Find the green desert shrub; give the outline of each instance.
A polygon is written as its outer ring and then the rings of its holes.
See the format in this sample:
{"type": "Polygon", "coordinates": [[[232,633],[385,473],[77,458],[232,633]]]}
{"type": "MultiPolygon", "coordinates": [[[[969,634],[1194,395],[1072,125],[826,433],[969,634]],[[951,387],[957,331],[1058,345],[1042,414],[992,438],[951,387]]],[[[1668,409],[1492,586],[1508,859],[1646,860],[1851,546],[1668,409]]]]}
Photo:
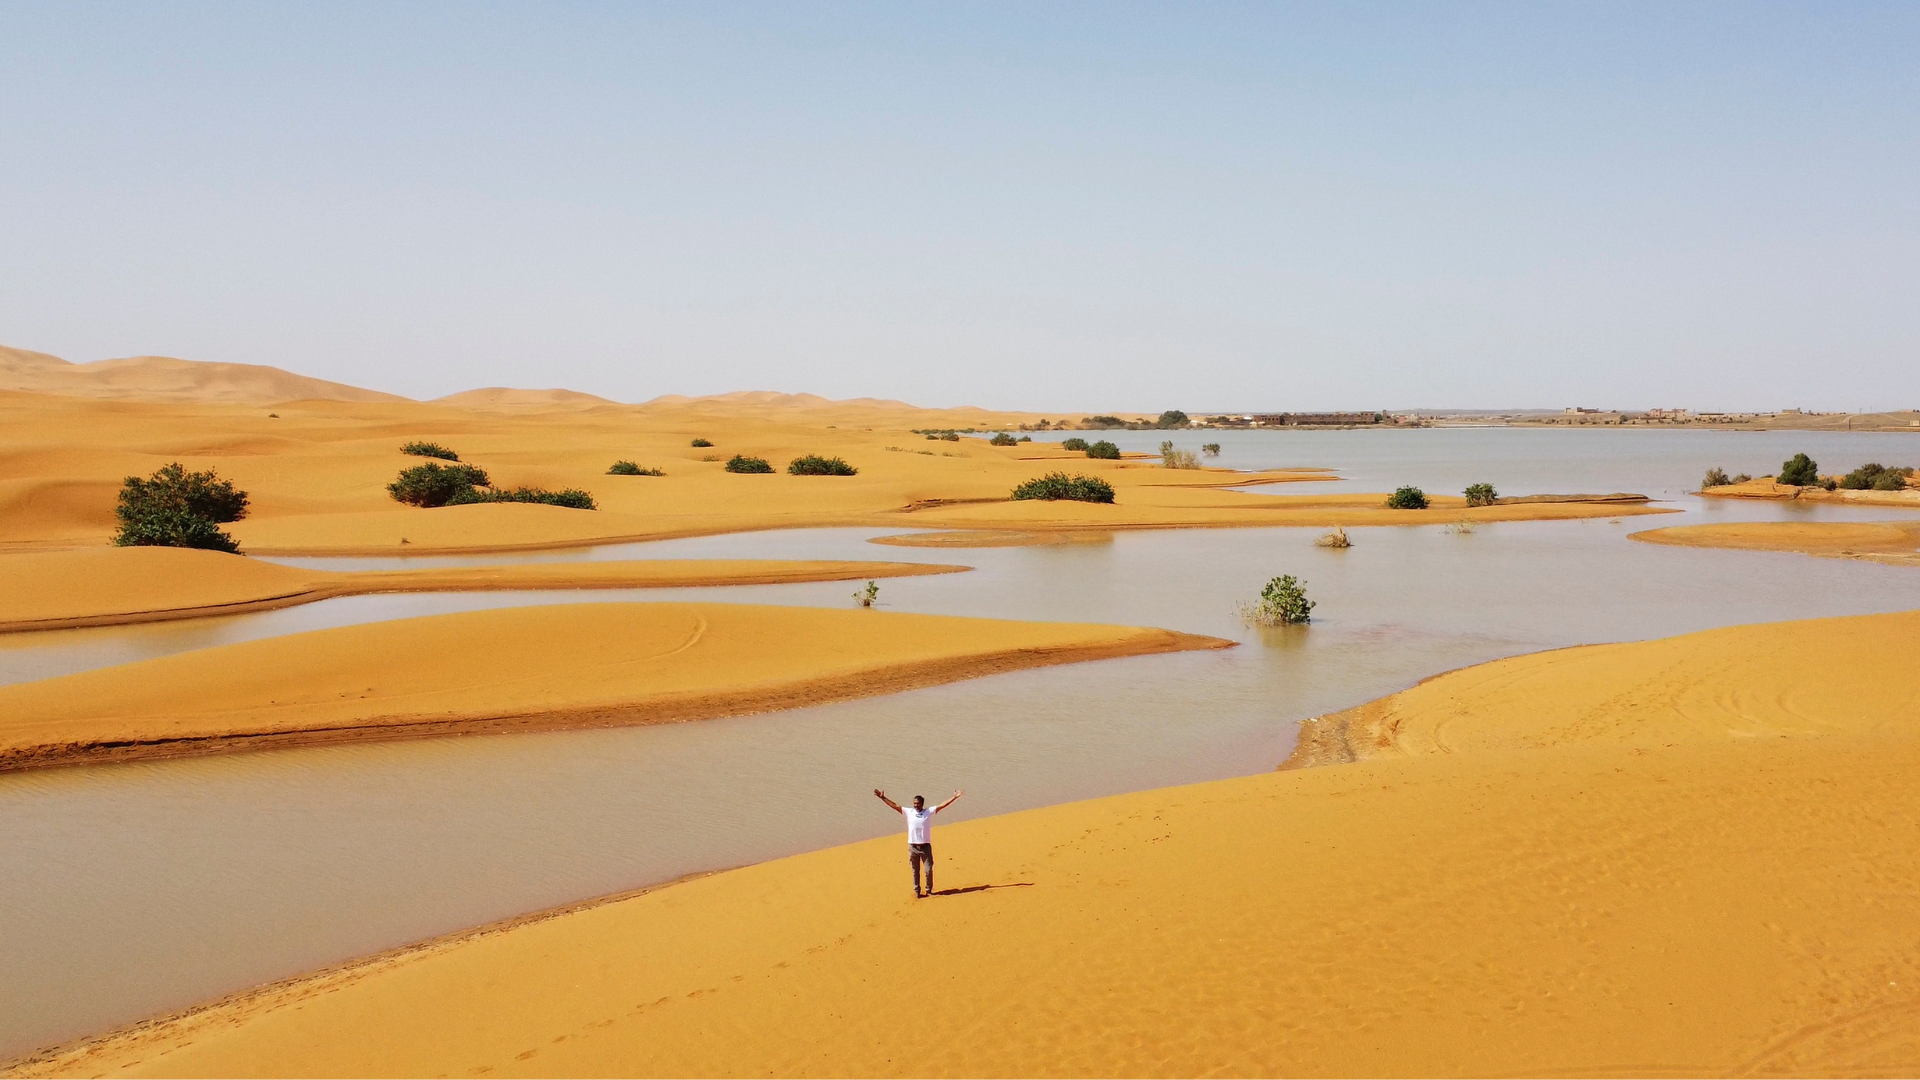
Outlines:
{"type": "Polygon", "coordinates": [[[1221,444],[1217,443],[1208,443],[1202,445],[1202,451],[1205,456],[1218,456],[1221,452],[1221,444]]]}
{"type": "Polygon", "coordinates": [[[1013,446],[1017,445],[1018,441],[1015,437],[1005,432],[997,433],[989,440],[991,445],[998,446],[1013,446]]]}
{"type": "Polygon", "coordinates": [[[856,475],[858,470],[838,457],[827,458],[814,455],[806,455],[792,460],[787,467],[787,472],[792,475],[820,475],[849,476],[856,475]]]}
{"type": "Polygon", "coordinates": [[[1783,485],[1800,486],[1813,486],[1819,483],[1817,465],[1806,453],[1798,453],[1784,463],[1777,477],[1777,482],[1783,485]]]}
{"type": "Polygon", "coordinates": [[[1106,440],[1102,440],[1092,444],[1086,448],[1085,454],[1088,458],[1097,459],[1118,459],[1122,456],[1116,444],[1106,440]]]}
{"type": "Polygon", "coordinates": [[[736,454],[725,463],[725,471],[736,473],[758,474],[773,473],[773,467],[763,458],[736,454]]]}
{"type": "Polygon", "coordinates": [[[420,441],[414,441],[403,444],[401,452],[408,455],[432,458],[453,462],[459,461],[459,454],[451,449],[436,443],[420,441]]]}
{"type": "Polygon", "coordinates": [[[437,507],[451,504],[460,494],[491,484],[485,470],[469,464],[445,466],[429,462],[422,465],[402,470],[396,480],[386,488],[394,500],[410,505],[422,507],[437,507]]]}
{"type": "Polygon", "coordinates": [[[1707,470],[1702,481],[1702,490],[1715,487],[1728,486],[1734,482],[1722,468],[1716,466],[1707,470]]]}
{"type": "Polygon", "coordinates": [[[568,489],[554,491],[533,487],[523,487],[499,490],[469,487],[450,498],[445,505],[459,505],[481,503],[525,503],[550,505],[583,510],[597,510],[597,504],[590,493],[580,489],[568,489]]]}
{"type": "Polygon", "coordinates": [[[1011,494],[1012,500],[1068,500],[1101,503],[1114,503],[1114,491],[1109,483],[1099,478],[1081,475],[1069,476],[1062,472],[1054,472],[1019,485],[1011,494]]]}
{"type": "Polygon", "coordinates": [[[178,462],[163,467],[147,478],[125,477],[115,512],[121,526],[113,541],[120,546],[169,546],[238,552],[238,544],[217,525],[241,519],[247,514],[248,496],[229,481],[219,479],[214,471],[189,472],[178,462]]]}
{"type": "Polygon", "coordinates": [[[1089,444],[1085,439],[1078,437],[1070,437],[1062,442],[1061,447],[1063,450],[1076,452],[1085,451],[1089,448],[1089,444]]]}
{"type": "Polygon", "coordinates": [[[1187,425],[1190,421],[1188,415],[1179,410],[1167,410],[1162,413],[1156,422],[1156,426],[1163,428],[1179,427],[1187,425]]]}
{"type": "Polygon", "coordinates": [[[1852,471],[1839,481],[1838,487],[1851,490],[1871,490],[1896,491],[1905,489],[1907,479],[1915,471],[1911,468],[1889,468],[1876,463],[1869,463],[1852,471]]]}
{"type": "Polygon", "coordinates": [[[1429,502],[1423,491],[1416,486],[1403,486],[1390,495],[1386,503],[1389,508],[1418,510],[1428,508],[1429,502]]]}
{"type": "Polygon", "coordinates": [[[1171,440],[1161,442],[1159,450],[1164,467],[1171,469],[1200,469],[1200,463],[1197,455],[1188,450],[1176,449],[1171,440]]]}
{"type": "Polygon", "coordinates": [[[1241,615],[1250,623],[1267,626],[1305,624],[1311,622],[1311,613],[1316,604],[1307,597],[1303,584],[1291,575],[1283,575],[1270,580],[1263,589],[1259,601],[1252,604],[1242,604],[1241,615]]]}
{"type": "Polygon", "coordinates": [[[609,475],[648,476],[665,476],[664,470],[656,468],[642,467],[631,461],[623,459],[615,462],[607,471],[609,475]]]}
{"type": "Polygon", "coordinates": [[[1490,483],[1475,483],[1464,489],[1464,493],[1468,507],[1490,506],[1494,505],[1498,497],[1496,489],[1490,483]]]}
{"type": "Polygon", "coordinates": [[[715,444],[704,438],[694,438],[689,445],[695,448],[710,448],[715,444]]]}

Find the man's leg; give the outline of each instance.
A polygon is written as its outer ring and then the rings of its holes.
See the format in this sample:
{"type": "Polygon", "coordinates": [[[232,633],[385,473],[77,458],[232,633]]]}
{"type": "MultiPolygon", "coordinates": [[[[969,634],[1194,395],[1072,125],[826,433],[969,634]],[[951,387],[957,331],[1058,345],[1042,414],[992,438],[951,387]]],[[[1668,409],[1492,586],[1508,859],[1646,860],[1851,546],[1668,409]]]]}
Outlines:
{"type": "Polygon", "coordinates": [[[934,891],[934,861],[930,843],[925,849],[926,873],[926,893],[930,896],[934,891]]]}
{"type": "Polygon", "coordinates": [[[917,898],[921,893],[920,877],[921,873],[921,857],[918,850],[910,846],[910,864],[912,872],[914,892],[917,898]]]}

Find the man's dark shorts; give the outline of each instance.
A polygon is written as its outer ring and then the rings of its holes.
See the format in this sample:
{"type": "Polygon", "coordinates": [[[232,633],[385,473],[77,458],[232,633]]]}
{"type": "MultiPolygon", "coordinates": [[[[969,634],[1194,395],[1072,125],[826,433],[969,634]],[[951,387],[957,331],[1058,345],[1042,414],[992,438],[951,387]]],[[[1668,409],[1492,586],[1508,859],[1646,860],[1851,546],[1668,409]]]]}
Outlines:
{"type": "Polygon", "coordinates": [[[909,843],[910,863],[923,859],[930,864],[933,858],[933,854],[931,844],[917,844],[909,843]]]}

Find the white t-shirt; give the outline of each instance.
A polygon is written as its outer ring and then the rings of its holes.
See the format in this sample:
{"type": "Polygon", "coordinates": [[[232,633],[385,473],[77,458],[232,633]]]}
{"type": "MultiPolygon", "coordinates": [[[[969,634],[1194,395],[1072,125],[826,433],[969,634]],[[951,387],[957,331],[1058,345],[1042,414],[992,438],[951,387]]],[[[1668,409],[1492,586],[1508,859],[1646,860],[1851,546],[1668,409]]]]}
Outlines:
{"type": "Polygon", "coordinates": [[[911,806],[905,806],[900,809],[907,821],[908,840],[909,844],[930,844],[930,833],[931,821],[937,809],[931,807],[916,809],[911,806]]]}

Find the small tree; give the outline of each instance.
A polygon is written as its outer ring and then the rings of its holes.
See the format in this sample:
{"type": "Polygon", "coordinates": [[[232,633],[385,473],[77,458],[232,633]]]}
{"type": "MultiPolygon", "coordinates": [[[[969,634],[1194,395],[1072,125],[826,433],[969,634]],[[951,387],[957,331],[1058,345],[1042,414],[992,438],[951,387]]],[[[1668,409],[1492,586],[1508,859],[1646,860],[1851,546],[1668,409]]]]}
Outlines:
{"type": "Polygon", "coordinates": [[[1122,456],[1116,444],[1106,440],[1100,440],[1086,447],[1085,454],[1088,458],[1097,459],[1118,459],[1122,456]]]}
{"type": "Polygon", "coordinates": [[[460,496],[471,494],[474,488],[490,486],[490,479],[484,470],[469,464],[442,466],[432,461],[421,465],[403,470],[387,489],[394,500],[410,505],[422,507],[437,507],[460,501],[481,501],[460,496]]]}
{"type": "Polygon", "coordinates": [[[762,474],[769,474],[774,471],[769,462],[762,458],[736,454],[725,463],[724,470],[731,473],[762,474]]]}
{"type": "Polygon", "coordinates": [[[806,455],[792,460],[787,468],[787,472],[792,475],[820,475],[849,476],[856,475],[858,470],[839,457],[826,458],[815,455],[806,455]]]}
{"type": "Polygon", "coordinates": [[[1804,487],[1817,485],[1819,481],[1817,465],[1806,453],[1798,453],[1784,463],[1777,478],[1779,484],[1804,487]]]}
{"type": "Polygon", "coordinates": [[[1702,481],[1702,490],[1729,485],[1733,482],[1722,468],[1716,466],[1707,470],[1702,481]]]}
{"type": "Polygon", "coordinates": [[[1071,437],[1061,442],[1061,448],[1066,451],[1079,452],[1085,451],[1089,448],[1089,444],[1085,439],[1078,437],[1071,437]]]}
{"type": "Polygon", "coordinates": [[[1258,603],[1242,605],[1241,614],[1250,623],[1266,626],[1306,624],[1311,621],[1311,613],[1316,603],[1307,597],[1303,584],[1291,575],[1283,575],[1270,580],[1263,589],[1258,603]]]}
{"type": "Polygon", "coordinates": [[[1156,422],[1156,426],[1163,428],[1182,427],[1190,423],[1188,415],[1179,410],[1167,410],[1162,413],[1156,422]]]}
{"type": "Polygon", "coordinates": [[[1498,498],[1497,492],[1493,485],[1486,483],[1478,483],[1467,486],[1464,491],[1468,507],[1493,506],[1498,498]]]}
{"type": "Polygon", "coordinates": [[[995,434],[989,441],[992,446],[1016,446],[1019,440],[1010,434],[1003,432],[995,434]]]}
{"type": "Polygon", "coordinates": [[[1209,457],[1218,456],[1221,452],[1221,444],[1217,443],[1208,443],[1202,445],[1202,453],[1209,457]]]}
{"type": "Polygon", "coordinates": [[[238,552],[238,544],[217,525],[245,518],[249,501],[246,493],[235,488],[231,482],[219,479],[214,471],[189,472],[178,462],[163,467],[146,479],[125,477],[115,512],[121,526],[113,542],[120,546],[167,546],[238,552]]]}
{"type": "Polygon", "coordinates": [[[1427,509],[1429,505],[1428,499],[1420,488],[1413,486],[1403,486],[1391,494],[1386,503],[1389,508],[1398,509],[1420,510],[1427,509]]]}

